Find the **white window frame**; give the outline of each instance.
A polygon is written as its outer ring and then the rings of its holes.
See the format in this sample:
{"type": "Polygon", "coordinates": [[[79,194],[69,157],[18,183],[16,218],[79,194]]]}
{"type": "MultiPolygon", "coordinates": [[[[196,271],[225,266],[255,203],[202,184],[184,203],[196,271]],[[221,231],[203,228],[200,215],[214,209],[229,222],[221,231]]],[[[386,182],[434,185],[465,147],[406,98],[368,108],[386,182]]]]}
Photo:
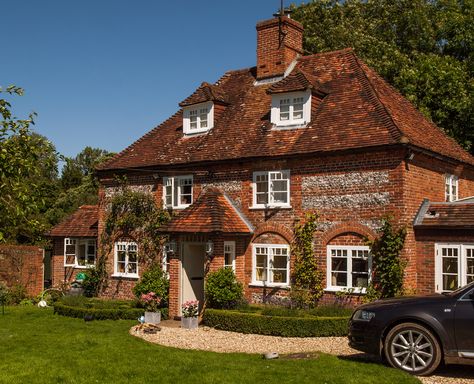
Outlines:
{"type": "Polygon", "coordinates": [[[97,246],[95,238],[77,238],[69,237],[64,239],[64,267],[71,267],[81,269],[89,268],[94,266],[96,261],[97,253],[97,246]],[[81,245],[85,245],[85,255],[86,259],[85,260],[86,264],[82,265],[78,263],[79,248],[81,245]],[[74,245],[74,253],[67,253],[67,245],[74,245]],[[74,257],[74,263],[67,263],[68,256],[74,257]],[[88,251],[89,246],[94,246],[94,253],[90,254],[88,251]],[[92,257],[93,259],[93,263],[89,263],[88,260],[92,257]]]}
{"type": "Polygon", "coordinates": [[[290,199],[291,175],[290,170],[279,170],[275,171],[258,171],[253,173],[253,177],[252,188],[253,193],[252,208],[271,208],[275,207],[286,208],[291,208],[290,199]],[[279,203],[274,201],[273,193],[275,192],[273,189],[272,175],[279,175],[277,174],[286,175],[287,185],[287,203],[279,203]],[[264,204],[257,204],[257,176],[264,176],[267,175],[268,188],[267,193],[266,191],[268,203],[264,204]]]}
{"type": "Polygon", "coordinates": [[[474,243],[435,243],[435,292],[441,293],[444,292],[449,292],[452,290],[443,290],[443,274],[448,274],[443,272],[443,261],[442,248],[450,248],[457,249],[458,253],[457,268],[458,287],[455,287],[454,290],[467,284],[467,275],[474,275],[474,273],[469,273],[467,262],[468,258],[467,255],[469,249],[472,256],[474,254],[474,243]]]}
{"type": "Polygon", "coordinates": [[[370,248],[367,246],[359,246],[327,245],[326,280],[326,290],[335,292],[339,291],[350,290],[354,293],[366,293],[366,287],[357,287],[353,285],[352,277],[353,273],[352,266],[352,251],[369,251],[368,260],[368,285],[370,284],[372,275],[372,257],[370,253],[370,248]],[[338,286],[332,284],[332,250],[347,250],[348,255],[347,258],[347,286],[338,286]]]}
{"type": "Polygon", "coordinates": [[[236,269],[236,264],[235,241],[224,241],[224,267],[227,268],[231,268],[235,273],[236,269]],[[225,264],[225,259],[226,253],[229,253],[231,262],[230,264],[225,264]]]}
{"type": "Polygon", "coordinates": [[[212,101],[210,102],[201,103],[186,107],[183,108],[183,132],[187,135],[191,135],[206,132],[213,128],[214,124],[214,104],[212,101]],[[207,108],[207,127],[201,127],[201,110],[207,108]],[[197,120],[197,128],[191,128],[191,114],[196,112],[197,120]]]}
{"type": "Polygon", "coordinates": [[[271,118],[271,122],[275,128],[300,128],[306,126],[311,120],[311,94],[310,90],[299,92],[291,92],[272,95],[271,118]],[[303,112],[301,120],[293,118],[294,99],[303,97],[303,112]],[[281,120],[280,115],[280,108],[281,102],[286,99],[290,99],[289,110],[289,120],[281,120]]]}
{"type": "Polygon", "coordinates": [[[187,207],[193,203],[193,190],[194,186],[193,175],[182,175],[184,176],[163,177],[163,203],[166,208],[182,209],[187,207]],[[181,204],[180,202],[182,193],[181,188],[182,188],[180,184],[181,180],[191,179],[191,204],[181,204]],[[168,182],[170,183],[171,189],[171,204],[167,204],[167,197],[168,195],[166,190],[168,182]]]}
{"type": "Polygon", "coordinates": [[[114,272],[113,277],[139,278],[139,267],[138,246],[135,242],[125,241],[119,241],[114,243],[114,272]],[[118,246],[126,246],[125,263],[125,268],[127,271],[129,264],[129,246],[135,246],[137,255],[136,268],[136,273],[124,272],[119,272],[117,267],[118,265],[118,246]]]}
{"type": "Polygon", "coordinates": [[[459,190],[459,179],[456,175],[450,174],[445,174],[445,200],[446,202],[450,202],[458,200],[459,190]]]}
{"type": "Polygon", "coordinates": [[[290,287],[290,246],[286,244],[252,244],[252,280],[251,285],[257,286],[274,287],[290,287]],[[273,269],[271,268],[271,264],[273,260],[272,249],[287,249],[286,279],[287,283],[277,283],[271,282],[273,275],[273,269]],[[263,248],[267,248],[267,255],[268,255],[266,271],[266,281],[258,281],[256,278],[256,248],[258,247],[263,248]]]}

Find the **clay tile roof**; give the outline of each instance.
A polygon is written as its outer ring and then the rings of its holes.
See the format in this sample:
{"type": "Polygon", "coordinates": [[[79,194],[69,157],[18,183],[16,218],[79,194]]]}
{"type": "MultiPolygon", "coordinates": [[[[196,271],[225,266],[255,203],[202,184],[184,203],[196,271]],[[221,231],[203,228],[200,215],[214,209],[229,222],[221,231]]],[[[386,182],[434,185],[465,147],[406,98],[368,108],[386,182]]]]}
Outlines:
{"type": "Polygon", "coordinates": [[[451,228],[474,229],[474,198],[470,198],[472,199],[460,200],[453,202],[431,202],[427,200],[424,201],[415,219],[414,225],[415,227],[432,228],[451,228]]]}
{"type": "Polygon", "coordinates": [[[183,116],[181,110],[145,135],[113,158],[99,166],[98,170],[110,170],[149,167],[167,167],[176,165],[227,160],[265,158],[305,154],[323,154],[339,151],[405,144],[429,153],[440,154],[464,163],[474,165],[474,158],[419,112],[414,106],[359,59],[351,49],[316,54],[299,58],[292,73],[279,83],[256,85],[256,67],[228,72],[214,85],[204,83],[196,92],[181,104],[186,105],[211,99],[225,99],[229,104],[214,120],[214,127],[205,134],[192,137],[183,135],[183,116]],[[304,129],[274,130],[270,121],[271,95],[268,90],[294,90],[308,85],[328,91],[323,99],[315,98],[310,121],[304,129]]]}
{"type": "Polygon", "coordinates": [[[199,88],[191,95],[179,104],[182,107],[188,106],[204,102],[211,101],[219,102],[223,104],[227,104],[226,100],[225,95],[220,88],[207,82],[203,82],[199,88]]]}
{"type": "Polygon", "coordinates": [[[296,67],[289,75],[278,82],[270,86],[267,91],[268,94],[284,93],[289,92],[298,91],[302,91],[307,89],[311,89],[315,92],[322,94],[327,94],[329,91],[312,76],[301,69],[296,67]]]}
{"type": "Polygon", "coordinates": [[[205,233],[218,232],[222,233],[243,234],[249,234],[253,233],[253,228],[245,218],[234,206],[226,196],[218,188],[208,188],[203,192],[193,204],[182,211],[167,224],[162,230],[166,232],[205,233]]]}
{"type": "Polygon", "coordinates": [[[55,237],[97,237],[98,231],[98,206],[94,205],[84,205],[74,212],[61,222],[52,228],[48,234],[48,236],[55,237]]]}

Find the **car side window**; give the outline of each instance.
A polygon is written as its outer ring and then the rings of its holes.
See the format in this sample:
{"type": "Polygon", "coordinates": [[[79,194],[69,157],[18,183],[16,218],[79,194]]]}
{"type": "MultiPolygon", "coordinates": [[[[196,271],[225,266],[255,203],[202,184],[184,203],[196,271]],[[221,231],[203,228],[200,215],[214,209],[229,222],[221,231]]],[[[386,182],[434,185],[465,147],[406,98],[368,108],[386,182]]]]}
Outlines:
{"type": "Polygon", "coordinates": [[[471,289],[462,296],[460,300],[465,301],[474,301],[474,289],[471,289]]]}

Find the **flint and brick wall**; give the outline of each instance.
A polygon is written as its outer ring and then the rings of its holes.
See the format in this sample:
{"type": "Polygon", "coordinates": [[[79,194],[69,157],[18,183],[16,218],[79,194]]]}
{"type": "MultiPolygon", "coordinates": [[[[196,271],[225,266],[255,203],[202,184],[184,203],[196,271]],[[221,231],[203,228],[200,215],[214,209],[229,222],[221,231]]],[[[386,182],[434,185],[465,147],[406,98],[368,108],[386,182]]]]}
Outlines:
{"type": "MultiPolygon", "coordinates": [[[[444,173],[453,173],[459,176],[459,197],[474,195],[474,174],[446,162],[418,154],[407,165],[405,148],[321,157],[306,157],[246,162],[224,163],[199,167],[175,167],[176,175],[193,174],[193,201],[207,187],[218,187],[225,193],[255,228],[254,237],[227,239],[236,241],[237,253],[237,277],[244,283],[246,299],[259,302],[265,296],[286,296],[288,291],[284,289],[264,290],[260,287],[251,287],[252,265],[252,242],[257,242],[266,237],[278,235],[286,244],[291,242],[294,221],[309,211],[317,213],[319,225],[314,242],[318,264],[326,276],[327,244],[350,245],[361,245],[363,236],[373,237],[380,226],[382,217],[392,215],[396,224],[408,226],[408,234],[403,256],[407,259],[406,280],[408,286],[421,292],[432,291],[434,275],[420,269],[424,262],[429,263],[434,259],[434,252],[419,253],[412,229],[412,222],[424,198],[436,201],[444,201],[444,173]],[[290,170],[290,198],[291,208],[259,209],[252,208],[252,189],[253,171],[290,170]]],[[[163,176],[172,176],[168,169],[163,175],[158,170],[151,174],[127,175],[132,188],[144,188],[155,195],[157,203],[161,204],[163,191],[162,184],[163,176]]],[[[114,189],[111,179],[102,181],[99,233],[102,229],[106,196],[114,189]]],[[[211,271],[223,265],[223,239],[215,239],[215,257],[211,266],[211,271]]],[[[171,258],[170,275],[179,284],[180,268],[179,254],[171,258]]],[[[134,281],[108,291],[113,297],[128,296],[134,281]]],[[[176,303],[172,306],[177,310],[179,303],[179,286],[174,284],[169,299],[176,303]]],[[[334,300],[334,293],[327,293],[323,300],[327,301],[334,300]]],[[[113,264],[108,267],[113,271],[113,264]]]]}

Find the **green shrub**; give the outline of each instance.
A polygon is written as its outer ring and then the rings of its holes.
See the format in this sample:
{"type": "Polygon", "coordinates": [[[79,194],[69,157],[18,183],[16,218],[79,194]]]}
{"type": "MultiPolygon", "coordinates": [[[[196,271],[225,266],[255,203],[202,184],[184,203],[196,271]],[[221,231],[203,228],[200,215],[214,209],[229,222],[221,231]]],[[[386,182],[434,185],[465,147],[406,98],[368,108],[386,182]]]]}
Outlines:
{"type": "Polygon", "coordinates": [[[90,267],[85,272],[85,277],[81,284],[84,291],[84,296],[89,297],[96,297],[99,293],[100,288],[103,282],[103,274],[99,269],[95,267],[90,267]]]}
{"type": "Polygon", "coordinates": [[[335,336],[346,336],[348,328],[348,317],[296,317],[264,316],[260,314],[250,313],[243,313],[235,311],[223,310],[207,309],[204,314],[204,323],[208,326],[223,330],[236,332],[277,336],[290,337],[312,337],[335,336]]]}
{"type": "Polygon", "coordinates": [[[89,308],[73,306],[68,306],[63,304],[57,301],[54,305],[54,313],[64,316],[79,318],[83,318],[87,316],[95,320],[105,320],[112,319],[110,320],[127,319],[137,319],[143,315],[143,310],[138,308],[117,308],[113,309],[107,308],[89,308]]]}
{"type": "Polygon", "coordinates": [[[232,269],[228,268],[222,268],[214,272],[209,273],[206,281],[205,290],[208,306],[211,308],[221,308],[228,309],[235,308],[243,301],[243,286],[237,279],[232,269]]]}
{"type": "Polygon", "coordinates": [[[19,284],[16,285],[10,288],[3,288],[5,293],[3,293],[4,297],[4,303],[7,305],[17,305],[21,303],[24,299],[27,299],[27,293],[26,289],[23,285],[19,284]]]}
{"type": "Polygon", "coordinates": [[[169,287],[169,281],[166,275],[159,264],[155,264],[143,273],[142,277],[133,289],[134,294],[138,299],[142,294],[146,294],[150,292],[153,292],[160,296],[162,300],[160,306],[161,307],[167,307],[168,303],[169,287]]]}
{"type": "MultiPolygon", "coordinates": [[[[136,319],[144,314],[144,309],[138,307],[138,301],[134,300],[109,300],[94,298],[87,298],[83,296],[66,296],[54,304],[54,312],[64,316],[82,318],[87,315],[97,320],[110,319],[136,319]]],[[[160,308],[163,320],[168,319],[168,308],[160,308]]]]}

